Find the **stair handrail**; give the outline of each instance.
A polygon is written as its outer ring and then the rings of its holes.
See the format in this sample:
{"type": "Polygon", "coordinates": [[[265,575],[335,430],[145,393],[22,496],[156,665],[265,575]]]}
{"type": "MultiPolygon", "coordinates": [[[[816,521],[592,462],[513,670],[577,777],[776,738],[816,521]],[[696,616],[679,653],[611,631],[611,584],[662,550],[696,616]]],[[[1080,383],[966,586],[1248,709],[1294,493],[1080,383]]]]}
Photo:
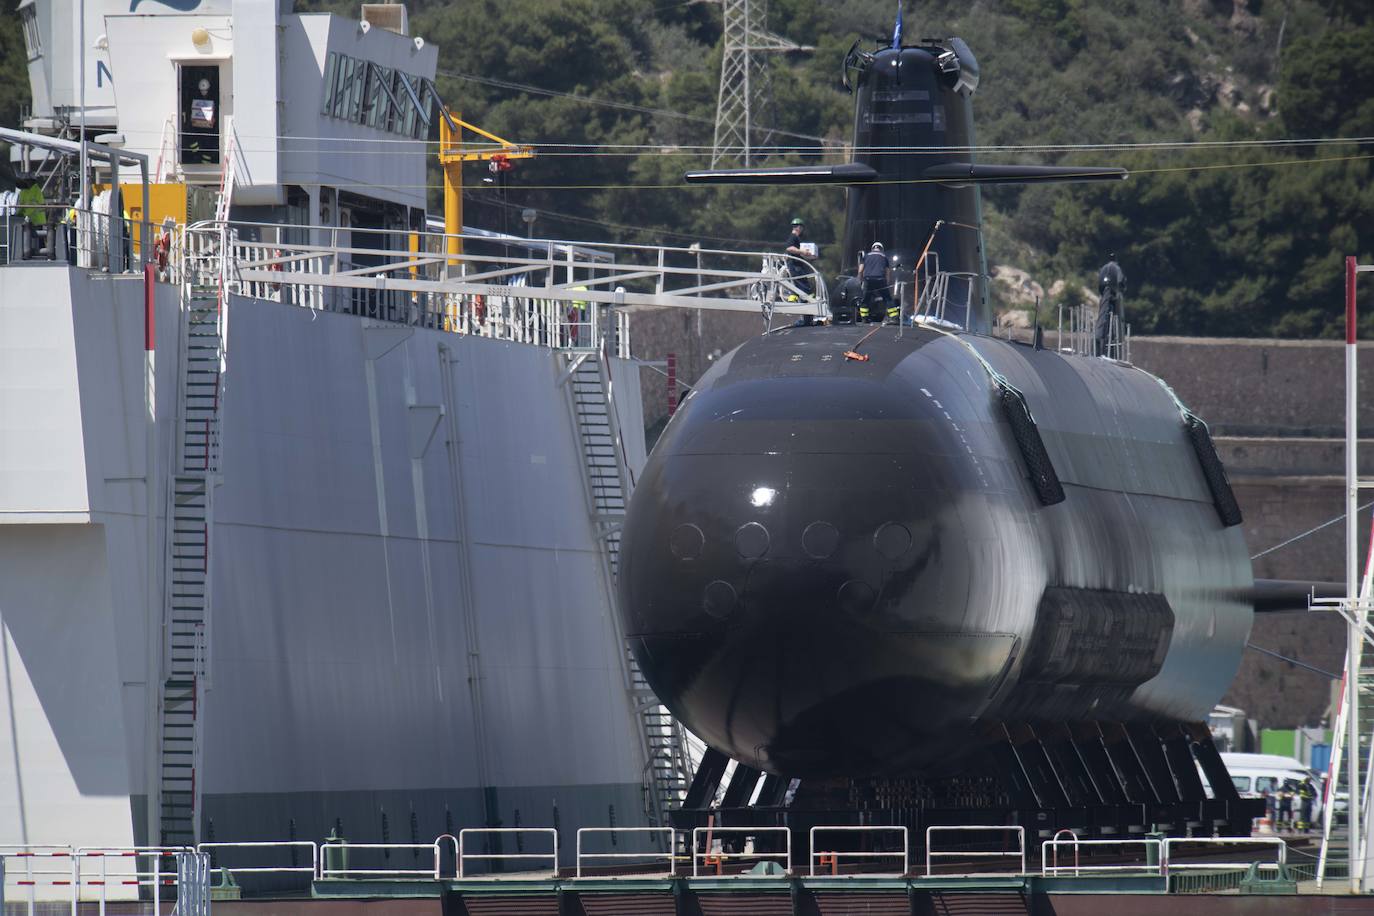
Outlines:
{"type": "Polygon", "coordinates": [[[236,159],[239,148],[235,124],[232,116],[228,116],[224,119],[227,136],[224,149],[219,193],[216,202],[216,221],[222,223],[228,220],[230,213],[232,196],[236,178],[236,159]]]}
{"type": "Polygon", "coordinates": [[[205,686],[202,682],[202,666],[208,668],[205,639],[206,635],[204,624],[199,624],[195,626],[193,662],[192,695],[192,757],[191,780],[191,821],[193,842],[200,842],[200,816],[202,808],[203,782],[200,777],[203,758],[203,717],[200,710],[205,686]]]}
{"type": "MultiPolygon", "coordinates": [[[[1351,674],[1349,653],[1343,672],[1331,752],[1328,762],[1328,772],[1322,805],[1322,837],[1315,875],[1316,887],[1320,893],[1324,882],[1334,815],[1334,800],[1342,775],[1347,770],[1341,765],[1346,743],[1348,710],[1345,700],[1346,695],[1345,684],[1351,674]]],[[[1374,591],[1374,540],[1372,538],[1358,597],[1361,602],[1368,602],[1374,591]]],[[[1354,675],[1357,679],[1363,667],[1364,642],[1372,637],[1367,630],[1362,640],[1358,641],[1353,650],[1356,663],[1354,675]]],[[[1347,823],[1356,813],[1352,798],[1347,804],[1347,823]]],[[[1358,860],[1363,862],[1368,847],[1358,854],[1358,860]]],[[[1370,529],[1374,533],[1374,522],[1370,529]]]]}

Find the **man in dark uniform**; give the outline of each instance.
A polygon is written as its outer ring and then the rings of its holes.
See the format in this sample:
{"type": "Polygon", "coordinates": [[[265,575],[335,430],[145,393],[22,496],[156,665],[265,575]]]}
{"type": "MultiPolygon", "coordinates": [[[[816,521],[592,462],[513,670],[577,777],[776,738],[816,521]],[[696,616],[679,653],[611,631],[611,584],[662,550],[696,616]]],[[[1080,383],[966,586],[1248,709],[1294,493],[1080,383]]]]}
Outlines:
{"type": "MultiPolygon", "coordinates": [[[[804,221],[798,216],[791,221],[791,229],[784,244],[784,254],[809,262],[815,260],[815,256],[808,253],[802,246],[804,231],[804,221]]],[[[791,273],[791,277],[797,289],[809,295],[813,293],[815,288],[813,282],[814,270],[808,270],[792,261],[787,265],[791,273]]]]}
{"type": "Polygon", "coordinates": [[[832,301],[832,323],[839,324],[851,324],[855,322],[858,309],[863,297],[863,287],[859,278],[854,276],[847,276],[841,278],[832,301]]]}
{"type": "Polygon", "coordinates": [[[1298,789],[1298,793],[1300,801],[1300,809],[1297,827],[1300,832],[1308,832],[1312,826],[1312,816],[1316,795],[1316,790],[1311,778],[1305,778],[1298,789]]]}
{"type": "MultiPolygon", "coordinates": [[[[1099,310],[1094,335],[1094,354],[1100,356],[1109,355],[1108,348],[1111,331],[1112,315],[1117,318],[1119,336],[1121,332],[1120,326],[1122,298],[1126,285],[1126,279],[1124,273],[1116,261],[1116,254],[1111,252],[1107,263],[1099,270],[1099,310]]],[[[1119,352],[1114,355],[1120,356],[1119,352]]]]}
{"type": "Polygon", "coordinates": [[[881,242],[873,242],[869,252],[861,259],[859,267],[863,288],[863,294],[859,310],[860,321],[882,322],[886,315],[896,320],[895,307],[888,294],[890,283],[890,264],[881,242]],[[880,299],[887,310],[874,306],[874,299],[880,299]]]}

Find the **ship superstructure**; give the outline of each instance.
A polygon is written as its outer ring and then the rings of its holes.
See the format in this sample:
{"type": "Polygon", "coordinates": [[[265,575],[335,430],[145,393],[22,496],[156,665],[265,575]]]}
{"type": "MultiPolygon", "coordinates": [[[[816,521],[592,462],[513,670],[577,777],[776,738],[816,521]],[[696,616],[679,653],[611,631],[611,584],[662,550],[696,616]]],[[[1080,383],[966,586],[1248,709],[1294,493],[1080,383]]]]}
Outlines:
{"type": "Polygon", "coordinates": [[[0,616],[6,727],[0,729],[0,819],[17,843],[81,841],[123,847],[271,837],[397,842],[481,826],[657,823],[690,774],[679,729],[658,704],[626,651],[613,606],[620,519],[645,453],[638,374],[623,306],[641,304],[757,309],[761,277],[780,311],[824,311],[824,295],[801,294],[772,259],[759,274],[760,256],[469,236],[465,245],[426,229],[425,166],[441,110],[433,90],[436,49],[406,32],[403,7],[385,6],[359,21],[290,11],[289,2],[88,3],[87,42],[68,45],[71,5],[37,0],[23,5],[36,112],[12,150],[21,177],[45,189],[45,203],[5,214],[6,266],[0,269],[0,616]],[[80,49],[88,50],[85,131],[68,80],[80,49]],[[82,139],[92,165],[87,203],[70,171],[82,139]]]}

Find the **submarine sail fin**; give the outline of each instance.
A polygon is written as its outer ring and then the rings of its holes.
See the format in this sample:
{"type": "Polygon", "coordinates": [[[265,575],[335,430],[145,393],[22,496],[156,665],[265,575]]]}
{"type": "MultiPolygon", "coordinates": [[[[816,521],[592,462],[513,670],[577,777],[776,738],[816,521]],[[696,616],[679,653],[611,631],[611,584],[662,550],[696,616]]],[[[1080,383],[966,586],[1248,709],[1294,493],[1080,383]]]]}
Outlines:
{"type": "Polygon", "coordinates": [[[1101,167],[977,164],[966,162],[947,162],[926,168],[922,173],[923,178],[937,180],[954,188],[977,184],[1024,183],[1114,180],[1124,180],[1129,176],[1126,169],[1115,167],[1101,167]]]}
{"type": "Polygon", "coordinates": [[[880,174],[870,166],[858,163],[847,163],[839,165],[827,165],[707,170],[688,172],[685,177],[689,183],[716,184],[796,185],[847,184],[858,184],[879,180],[880,174]]]}

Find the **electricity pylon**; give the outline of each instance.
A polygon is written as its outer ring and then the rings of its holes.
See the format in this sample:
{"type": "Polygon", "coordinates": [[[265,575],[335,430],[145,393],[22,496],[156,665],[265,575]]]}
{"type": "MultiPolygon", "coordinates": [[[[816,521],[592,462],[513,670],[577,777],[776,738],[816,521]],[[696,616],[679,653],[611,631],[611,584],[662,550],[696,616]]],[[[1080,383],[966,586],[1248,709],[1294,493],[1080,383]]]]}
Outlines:
{"type": "Polygon", "coordinates": [[[770,77],[764,53],[813,50],[766,31],[767,0],[719,0],[723,8],[724,27],[723,40],[724,44],[712,156],[712,167],[718,167],[723,161],[739,157],[742,165],[747,166],[757,157],[756,146],[767,144],[767,133],[755,144],[755,135],[759,128],[754,118],[764,110],[770,99],[770,77]]]}

